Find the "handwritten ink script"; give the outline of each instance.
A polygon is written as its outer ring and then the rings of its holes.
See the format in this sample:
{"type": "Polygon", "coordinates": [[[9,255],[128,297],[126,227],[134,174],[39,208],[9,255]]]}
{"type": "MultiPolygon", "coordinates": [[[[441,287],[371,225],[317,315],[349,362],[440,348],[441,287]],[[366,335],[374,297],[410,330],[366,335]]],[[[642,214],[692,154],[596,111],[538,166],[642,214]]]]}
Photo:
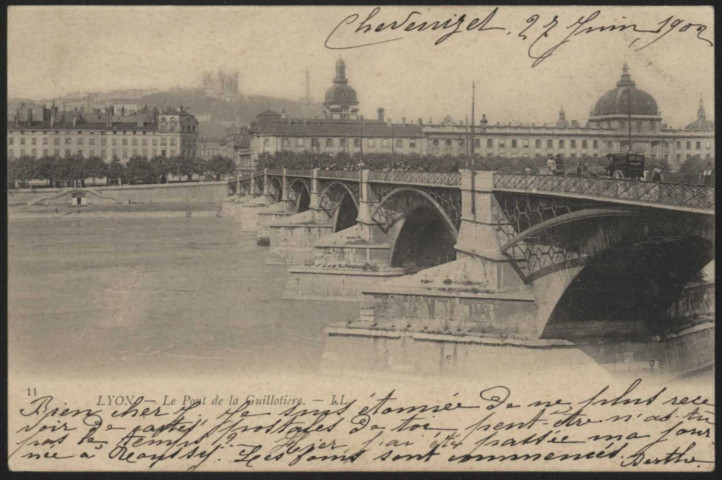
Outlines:
{"type": "Polygon", "coordinates": [[[666,38],[670,39],[676,35],[692,35],[704,45],[713,46],[712,42],[705,33],[709,29],[706,24],[671,15],[657,21],[636,21],[623,17],[619,19],[608,18],[601,9],[592,9],[587,13],[572,19],[560,14],[534,14],[502,23],[500,8],[496,7],[480,15],[465,13],[456,13],[445,18],[433,18],[433,14],[412,10],[396,18],[383,19],[382,8],[376,7],[365,13],[354,13],[344,18],[331,30],[324,43],[327,49],[340,50],[372,46],[402,40],[412,34],[431,32],[435,35],[434,46],[438,46],[461,34],[482,33],[507,36],[514,40],[528,44],[527,53],[532,62],[531,66],[536,67],[552,56],[563,46],[571,46],[576,38],[608,35],[615,33],[628,33],[634,35],[627,48],[637,52],[649,47],[666,38]]]}
{"type": "Polygon", "coordinates": [[[98,394],[82,404],[48,394],[26,395],[11,413],[9,457],[11,468],[31,470],[56,469],[69,464],[76,470],[108,469],[137,470],[188,470],[389,469],[542,469],[655,470],[711,470],[714,465],[714,404],[711,398],[665,387],[650,387],[637,380],[621,386],[604,386],[541,399],[528,390],[517,392],[504,385],[486,385],[473,392],[451,392],[441,403],[415,402],[415,397],[399,389],[352,396],[340,392],[323,398],[305,398],[289,394],[195,394],[153,396],[98,394]]]}

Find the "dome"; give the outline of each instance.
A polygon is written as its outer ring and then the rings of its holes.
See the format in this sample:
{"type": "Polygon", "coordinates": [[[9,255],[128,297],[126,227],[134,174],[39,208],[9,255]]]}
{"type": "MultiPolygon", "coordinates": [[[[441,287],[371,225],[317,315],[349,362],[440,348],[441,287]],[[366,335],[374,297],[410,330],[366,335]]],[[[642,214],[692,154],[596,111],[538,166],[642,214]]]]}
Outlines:
{"type": "Polygon", "coordinates": [[[330,105],[358,105],[357,95],[354,89],[347,84],[334,84],[326,91],[324,103],[330,105]]]}
{"type": "Polygon", "coordinates": [[[659,111],[658,106],[654,98],[646,92],[637,88],[635,82],[631,80],[627,65],[625,63],[621,77],[617,84],[617,88],[609,91],[602,95],[596,103],[592,112],[591,116],[620,115],[634,115],[659,116],[659,111]]]}

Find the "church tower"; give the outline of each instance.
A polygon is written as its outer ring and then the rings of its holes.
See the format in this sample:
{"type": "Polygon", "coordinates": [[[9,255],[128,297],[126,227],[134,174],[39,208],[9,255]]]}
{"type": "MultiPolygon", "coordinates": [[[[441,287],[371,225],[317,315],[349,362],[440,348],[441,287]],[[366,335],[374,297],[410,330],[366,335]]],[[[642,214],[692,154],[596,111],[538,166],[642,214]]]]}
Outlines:
{"type": "Polygon", "coordinates": [[[358,102],[355,90],[349,85],[346,76],[346,65],[343,59],[339,58],[335,66],[336,77],[333,80],[333,85],[326,91],[324,105],[324,111],[327,118],[340,119],[358,119],[358,102]]]}

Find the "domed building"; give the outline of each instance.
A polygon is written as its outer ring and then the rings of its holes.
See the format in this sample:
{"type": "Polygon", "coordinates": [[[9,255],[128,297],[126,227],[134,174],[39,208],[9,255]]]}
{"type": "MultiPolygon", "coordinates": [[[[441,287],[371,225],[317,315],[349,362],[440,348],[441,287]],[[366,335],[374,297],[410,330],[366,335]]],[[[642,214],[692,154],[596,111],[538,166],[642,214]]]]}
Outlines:
{"type": "Polygon", "coordinates": [[[714,122],[706,119],[706,113],[703,104],[702,98],[700,98],[697,116],[697,120],[691,123],[686,126],[686,130],[697,131],[714,131],[714,122]]]}
{"type": "Polygon", "coordinates": [[[631,134],[646,134],[660,131],[662,120],[656,100],[648,93],[636,87],[636,83],[632,79],[627,65],[625,62],[621,77],[616,87],[602,95],[596,103],[589,117],[588,126],[592,128],[606,128],[620,130],[628,132],[630,127],[629,123],[631,120],[631,134]]]}
{"type": "Polygon", "coordinates": [[[346,64],[340,57],[335,64],[336,75],[333,81],[333,85],[326,91],[324,105],[324,111],[327,118],[338,119],[358,119],[358,101],[356,91],[349,85],[346,76],[346,64]]]}

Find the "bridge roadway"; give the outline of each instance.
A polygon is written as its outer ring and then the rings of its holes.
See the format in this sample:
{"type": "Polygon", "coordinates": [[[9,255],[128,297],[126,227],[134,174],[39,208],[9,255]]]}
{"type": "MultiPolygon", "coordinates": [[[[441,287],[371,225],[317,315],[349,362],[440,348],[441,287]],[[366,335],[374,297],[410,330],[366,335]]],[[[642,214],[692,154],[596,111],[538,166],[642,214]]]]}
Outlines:
{"type": "MultiPolygon", "coordinates": [[[[659,208],[711,215],[715,214],[715,186],[695,185],[676,183],[653,182],[585,176],[561,175],[537,175],[493,173],[493,191],[547,195],[580,199],[598,200],[611,203],[659,208]]],[[[461,173],[393,171],[369,171],[369,181],[382,184],[407,185],[421,187],[461,188],[461,173]]],[[[361,171],[338,171],[318,170],[318,178],[360,182],[361,171]]],[[[266,169],[265,171],[242,175],[236,180],[239,184],[255,178],[261,178],[267,175],[278,177],[284,175],[284,169],[266,169]]],[[[311,178],[313,170],[286,170],[286,175],[290,177],[311,178]]]]}
{"type": "MultiPolygon", "coordinates": [[[[462,349],[458,338],[483,337],[501,348],[506,345],[527,349],[581,348],[575,363],[589,357],[613,369],[631,358],[636,365],[653,365],[671,372],[690,371],[713,363],[714,282],[700,283],[702,269],[714,259],[715,187],[576,176],[546,176],[463,170],[457,173],[267,169],[236,179],[235,215],[243,230],[255,231],[270,244],[271,254],[290,266],[286,298],[362,301],[359,320],[328,330],[328,346],[341,345],[329,358],[343,357],[349,349],[378,348],[362,339],[384,337],[386,342],[432,334],[443,354],[444,348],[462,349]]],[[[415,358],[410,341],[368,355],[383,358],[387,365],[399,358],[415,358]]],[[[561,356],[530,357],[534,363],[559,365],[561,356]]]]}

